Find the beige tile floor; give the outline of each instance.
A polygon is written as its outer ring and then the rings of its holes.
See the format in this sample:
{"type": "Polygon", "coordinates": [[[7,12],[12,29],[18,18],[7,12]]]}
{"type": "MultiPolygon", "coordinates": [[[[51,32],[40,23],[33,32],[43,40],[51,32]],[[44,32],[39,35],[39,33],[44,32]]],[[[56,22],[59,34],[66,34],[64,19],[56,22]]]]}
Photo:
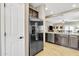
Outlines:
{"type": "Polygon", "coordinates": [[[44,48],[44,50],[38,53],[36,56],[79,56],[79,51],[74,49],[69,48],[57,45],[49,43],[46,42],[44,48]]]}

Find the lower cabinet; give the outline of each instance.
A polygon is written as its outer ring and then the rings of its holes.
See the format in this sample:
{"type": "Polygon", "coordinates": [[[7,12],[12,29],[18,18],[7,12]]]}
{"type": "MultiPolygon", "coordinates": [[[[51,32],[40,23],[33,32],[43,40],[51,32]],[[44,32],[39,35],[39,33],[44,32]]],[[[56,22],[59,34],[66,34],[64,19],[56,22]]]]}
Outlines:
{"type": "Polygon", "coordinates": [[[68,47],[72,48],[77,49],[79,48],[79,36],[73,35],[68,35],[60,34],[56,34],[56,36],[55,40],[56,44],[57,44],[68,47]]]}
{"type": "Polygon", "coordinates": [[[79,37],[75,35],[71,35],[59,34],[55,34],[55,42],[56,44],[68,47],[76,49],[79,49],[79,37]]]}
{"type": "Polygon", "coordinates": [[[50,42],[60,45],[67,47],[74,48],[75,49],[79,49],[79,36],[73,35],[60,34],[48,34],[46,39],[48,39],[45,41],[50,42]]]}
{"type": "Polygon", "coordinates": [[[78,36],[74,36],[72,34],[69,38],[69,47],[74,48],[76,48],[77,50],[78,46],[78,36]]]}

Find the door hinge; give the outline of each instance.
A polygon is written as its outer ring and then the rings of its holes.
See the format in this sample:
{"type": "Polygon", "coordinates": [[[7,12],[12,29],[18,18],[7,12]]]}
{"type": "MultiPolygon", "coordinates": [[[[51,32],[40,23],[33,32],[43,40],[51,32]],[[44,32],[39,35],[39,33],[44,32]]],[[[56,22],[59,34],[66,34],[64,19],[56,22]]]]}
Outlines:
{"type": "Polygon", "coordinates": [[[4,8],[6,6],[5,2],[4,4],[4,8]]]}
{"type": "Polygon", "coordinates": [[[6,31],[4,34],[5,38],[6,36],[6,31]]]}

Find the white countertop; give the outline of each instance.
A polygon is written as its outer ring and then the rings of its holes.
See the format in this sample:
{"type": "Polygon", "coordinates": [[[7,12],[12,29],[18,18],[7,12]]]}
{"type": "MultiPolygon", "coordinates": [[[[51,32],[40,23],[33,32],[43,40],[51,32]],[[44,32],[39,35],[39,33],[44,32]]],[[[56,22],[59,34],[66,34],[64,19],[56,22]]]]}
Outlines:
{"type": "Polygon", "coordinates": [[[46,32],[44,33],[55,34],[61,34],[72,35],[79,35],[79,33],[74,33],[62,32],[46,32]]]}

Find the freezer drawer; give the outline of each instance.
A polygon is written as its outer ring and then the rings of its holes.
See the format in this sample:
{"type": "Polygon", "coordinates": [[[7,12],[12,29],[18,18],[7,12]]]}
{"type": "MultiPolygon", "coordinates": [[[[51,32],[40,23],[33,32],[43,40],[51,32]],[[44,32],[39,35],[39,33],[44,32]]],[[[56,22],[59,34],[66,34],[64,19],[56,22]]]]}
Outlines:
{"type": "Polygon", "coordinates": [[[31,35],[30,40],[31,38],[30,43],[30,56],[32,56],[36,54],[40,51],[43,50],[43,33],[38,33],[38,38],[37,39],[39,40],[36,40],[36,36],[35,35],[31,35]]]}
{"type": "Polygon", "coordinates": [[[41,51],[42,49],[43,51],[43,43],[44,42],[40,41],[36,44],[38,44],[37,47],[37,52],[41,51]]]}
{"type": "Polygon", "coordinates": [[[38,51],[44,50],[43,49],[43,33],[38,33],[38,40],[37,45],[38,43],[37,50],[38,51]]]}
{"type": "Polygon", "coordinates": [[[30,56],[35,55],[37,52],[37,46],[36,42],[34,42],[30,44],[30,56]]]}

